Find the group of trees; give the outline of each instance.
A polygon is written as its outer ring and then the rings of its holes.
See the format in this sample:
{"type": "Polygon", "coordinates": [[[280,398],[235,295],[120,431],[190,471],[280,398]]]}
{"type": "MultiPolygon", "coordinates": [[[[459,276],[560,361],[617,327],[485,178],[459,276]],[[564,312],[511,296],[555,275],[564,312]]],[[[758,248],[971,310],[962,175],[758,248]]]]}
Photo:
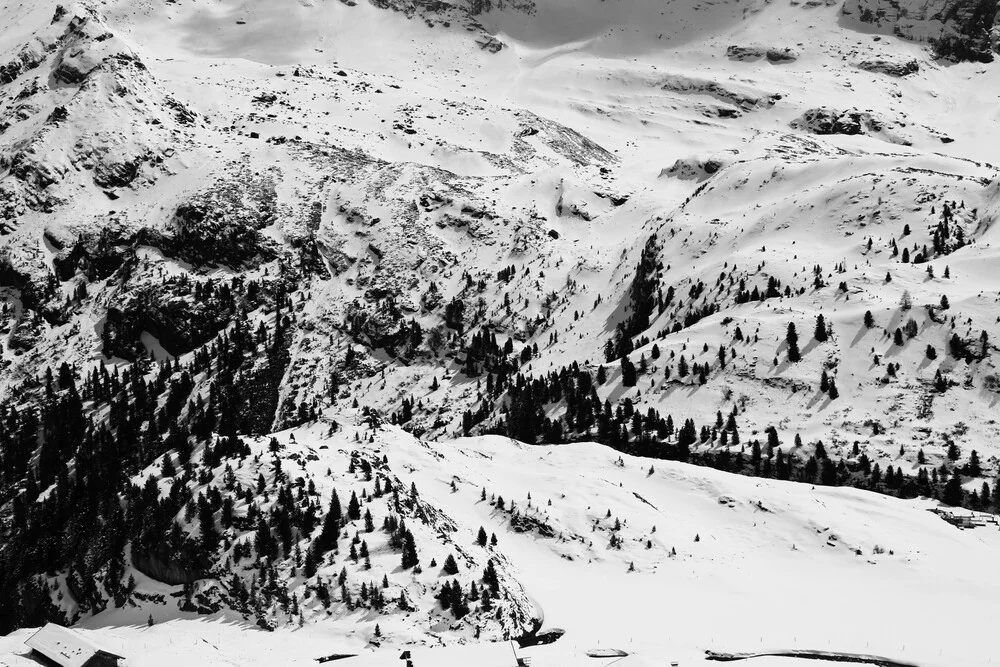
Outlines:
{"type": "MultiPolygon", "coordinates": [[[[0,531],[0,632],[58,616],[37,578],[41,573],[69,570],[80,583],[82,607],[96,609],[104,603],[94,583],[120,555],[129,543],[137,564],[193,575],[207,571],[220,544],[219,526],[255,529],[260,533],[275,531],[277,544],[288,545],[290,528],[309,531],[318,508],[291,501],[291,489],[280,489],[278,503],[270,516],[240,519],[232,514],[233,497],[253,498],[252,490],[229,486],[224,498],[218,491],[193,498],[191,488],[204,481],[205,470],[249,454],[239,435],[269,431],[278,411],[278,385],[288,360],[288,299],[277,293],[272,325],[251,330],[246,319],[238,319],[212,342],[197,349],[185,365],[176,360],[155,363],[142,356],[130,365],[109,369],[102,364],[85,370],[62,363],[55,372],[48,368],[34,385],[23,386],[19,401],[0,404],[0,505],[11,507],[11,519],[0,531]],[[157,473],[170,481],[170,492],[163,498],[152,476],[137,487],[130,479],[158,460],[157,473]],[[183,509],[199,527],[197,540],[174,519],[183,509]]],[[[191,292],[201,298],[230,298],[232,285],[191,284],[191,292]]],[[[259,542],[262,552],[274,553],[274,543],[263,537],[259,542]]],[[[315,415],[314,408],[299,406],[306,419],[315,415]]],[[[118,592],[119,582],[108,581],[107,590],[118,592]]],[[[235,288],[245,292],[256,288],[241,284],[235,288]]]]}

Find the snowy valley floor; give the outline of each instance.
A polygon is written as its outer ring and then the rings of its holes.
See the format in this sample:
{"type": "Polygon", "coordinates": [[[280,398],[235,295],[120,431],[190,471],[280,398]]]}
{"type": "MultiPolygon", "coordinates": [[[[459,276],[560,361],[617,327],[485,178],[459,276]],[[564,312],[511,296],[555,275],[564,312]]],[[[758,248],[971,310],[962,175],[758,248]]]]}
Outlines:
{"type": "MultiPolygon", "coordinates": [[[[601,445],[528,446],[499,437],[470,438],[431,446],[395,429],[384,429],[365,447],[385,456],[402,481],[416,484],[423,500],[440,509],[460,527],[453,539],[472,543],[479,525],[495,533],[519,580],[541,611],[545,628],[563,628],[567,634],[554,644],[516,650],[534,665],[711,665],[704,651],[745,652],[797,649],[873,654],[925,667],[998,664],[991,656],[993,615],[1000,588],[995,572],[1000,534],[994,527],[960,531],[928,510],[930,501],[902,501],[870,493],[743,477],[683,464],[623,456],[601,445]],[[534,529],[519,533],[511,529],[510,514],[481,499],[482,489],[513,502],[534,529]],[[590,658],[585,652],[597,648],[625,650],[629,658],[590,658]],[[621,549],[609,547],[611,533],[621,536],[621,549]]],[[[307,665],[334,653],[360,653],[362,657],[328,663],[345,666],[398,665],[401,649],[414,649],[415,665],[490,665],[514,654],[506,645],[427,652],[426,646],[407,646],[405,620],[392,614],[378,617],[384,637],[379,650],[368,644],[372,620],[318,624],[266,633],[232,617],[183,615],[146,627],[147,609],[107,611],[81,623],[83,633],[128,657],[127,667],[170,665],[307,665]]],[[[277,434],[289,448],[315,453],[321,445],[349,447],[355,431],[348,428],[329,438],[319,426],[277,434]]],[[[0,664],[18,666],[32,664],[17,656],[31,631],[22,630],[0,640],[0,664]]],[[[745,663],[761,667],[830,664],[794,658],[760,657],[745,663]]],[[[323,457],[309,465],[324,467],[323,457]]]]}

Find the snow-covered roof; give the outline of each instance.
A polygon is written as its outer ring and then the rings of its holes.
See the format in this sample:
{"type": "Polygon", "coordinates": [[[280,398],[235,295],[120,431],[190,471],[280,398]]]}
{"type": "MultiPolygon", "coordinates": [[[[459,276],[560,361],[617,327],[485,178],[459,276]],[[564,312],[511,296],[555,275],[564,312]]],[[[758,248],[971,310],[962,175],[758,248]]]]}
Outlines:
{"type": "Polygon", "coordinates": [[[25,641],[26,645],[64,667],[82,667],[86,662],[100,652],[117,658],[121,657],[104,649],[85,638],[77,632],[53,623],[48,623],[25,641]]]}

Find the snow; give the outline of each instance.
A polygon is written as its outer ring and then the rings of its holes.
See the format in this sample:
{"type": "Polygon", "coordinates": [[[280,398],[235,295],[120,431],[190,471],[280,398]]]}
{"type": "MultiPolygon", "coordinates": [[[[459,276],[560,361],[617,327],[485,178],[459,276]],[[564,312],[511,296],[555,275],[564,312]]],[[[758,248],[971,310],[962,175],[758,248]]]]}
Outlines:
{"type": "MultiPolygon", "coordinates": [[[[129,228],[172,229],[176,208],[214,182],[266,171],[275,176],[282,215],[264,233],[280,245],[301,234],[314,202],[322,207],[317,234],[330,273],[295,294],[302,330],[281,395],[293,401],[326,396],[324,381],[351,341],[341,326],[347,305],[388,281],[425,329],[442,325],[437,314],[419,310],[420,297],[433,281],[447,300],[461,288],[465,268],[487,280],[485,322],[541,350],[530,366],[536,375],[579,360],[594,368],[624,310],[638,253],[653,231],[664,241],[665,285],[713,284],[724,269],[749,271],[748,290],[774,276],[794,288],[810,284],[812,266],[822,264],[829,288],[765,302],[736,305],[631,353],[635,362],[656,344],[663,355],[638,388],[623,388],[614,362],[599,396],[706,422],[738,405],[744,440],[775,424],[787,454],[796,433],[808,444],[822,438],[833,456],[846,456],[854,443],[875,462],[917,473],[916,451],[926,450],[927,467],[941,465],[948,438],[981,453],[989,480],[998,472],[996,395],[983,386],[996,361],[967,364],[945,354],[951,333],[999,340],[996,229],[1000,184],[995,166],[1000,68],[934,62],[924,44],[875,35],[841,16],[841,7],[748,1],[560,0],[500,4],[473,18],[450,6],[439,16],[380,9],[370,3],[212,0],[174,3],[108,0],[90,30],[116,35],[68,62],[91,64],[112,50],[139,56],[149,72],[103,73],[88,87],[48,86],[62,55],[33,45],[49,60],[4,88],[0,111],[21,119],[0,135],[2,154],[28,156],[57,177],[42,193],[60,206],[52,215],[16,199],[0,251],[28,275],[43,276],[53,265],[52,237],[67,242],[114,219],[129,228]],[[887,243],[925,244],[943,201],[958,201],[974,242],[927,268],[890,259],[887,243]],[[867,136],[819,136],[792,122],[821,107],[869,112],[887,126],[867,136]],[[722,344],[737,350],[730,369],[701,385],[661,381],[669,353],[711,361],[722,344]],[[93,181],[93,169],[137,156],[156,156],[113,202],[93,181]],[[795,62],[732,61],[725,52],[733,44],[797,50],[795,62]],[[858,69],[859,60],[917,60],[920,72],[900,79],[858,69]],[[790,320],[800,329],[804,360],[786,364],[781,343],[790,320]],[[834,402],[816,389],[823,368],[835,374],[842,397],[834,402]],[[527,328],[551,292],[559,294],[547,328],[527,328]],[[811,342],[812,323],[821,312],[834,328],[830,343],[811,342]],[[939,369],[959,385],[928,400],[927,385],[939,369]],[[913,316],[919,336],[898,349],[890,334],[913,316]],[[934,322],[927,311],[944,293],[957,322],[934,322]],[[505,293],[530,305],[508,317],[499,310],[505,293]],[[171,98],[198,114],[190,125],[177,122],[171,98]],[[492,33],[506,46],[494,55],[475,42],[492,33]],[[496,270],[514,264],[518,275],[509,285],[495,283],[496,270]],[[63,125],[46,121],[54,107],[66,105],[73,112],[63,125]],[[883,381],[886,361],[902,364],[896,379],[883,381]],[[905,290],[917,305],[907,313],[898,307],[905,290]],[[735,325],[757,342],[733,343],[735,325]],[[414,204],[431,193],[442,198],[426,208],[414,204]],[[33,80],[42,90],[17,101],[33,80]],[[581,149],[580,135],[602,148],[581,149]],[[471,219],[466,208],[495,216],[471,219]],[[862,327],[868,309],[878,325],[862,327]]],[[[410,395],[431,406],[416,422],[427,430],[424,443],[391,428],[371,445],[472,539],[480,524],[496,532],[513,573],[551,625],[568,631],[553,645],[523,649],[536,665],[602,664],[586,651],[617,647],[631,654],[617,665],[702,664],[705,652],[805,648],[879,654],[925,666],[989,665],[998,532],[990,528],[961,531],[928,511],[932,503],[734,476],[681,464],[635,459],[593,444],[533,447],[494,437],[455,440],[464,408],[476,406],[475,382],[460,375],[458,359],[433,356],[403,365],[376,351],[364,361],[376,376],[351,378],[350,392],[361,404],[389,412],[410,395]],[[477,500],[483,487],[543,516],[561,539],[513,532],[506,515],[477,500]],[[625,521],[622,550],[607,548],[614,518],[625,521]]],[[[396,648],[448,633],[398,617],[385,622],[387,658],[367,645],[374,620],[354,617],[263,633],[230,613],[204,618],[149,608],[105,612],[82,622],[83,632],[129,656],[129,664],[304,664],[341,650],[398,665],[396,648]]],[[[37,347],[24,354],[4,344],[0,392],[9,393],[47,364],[67,360],[86,368],[104,360],[100,345],[103,309],[162,274],[230,277],[230,267],[200,268],[143,245],[132,284],[90,283],[97,297],[68,324],[40,325],[37,347]]],[[[58,39],[68,22],[50,24],[56,2],[1,1],[0,63],[30,41],[58,39]]],[[[322,456],[309,467],[321,475],[336,452],[354,443],[305,428],[295,438],[322,456]]],[[[17,666],[25,630],[0,639],[0,660],[17,666]]],[[[16,291],[4,289],[4,302],[13,304],[11,332],[25,325],[16,291]]],[[[175,589],[137,576],[142,591],[168,593],[175,589]]],[[[158,340],[145,333],[142,342],[159,359],[167,356],[158,340]]],[[[5,157],[0,179],[23,195],[5,157]]],[[[791,665],[802,661],[762,656],[754,665],[791,665]]],[[[665,313],[646,332],[652,339],[671,323],[665,313]]],[[[259,278],[277,265],[264,262],[244,273],[259,278]]]]}
{"type": "MultiPolygon", "coordinates": [[[[421,497],[456,522],[455,541],[471,550],[479,525],[497,534],[502,552],[544,617],[544,628],[562,627],[567,633],[553,644],[515,650],[540,665],[602,664],[584,654],[604,648],[629,652],[629,665],[703,664],[705,650],[734,653],[798,649],[874,654],[924,667],[991,664],[991,607],[999,592],[993,572],[1000,534],[994,527],[960,530],[931,513],[931,501],[904,501],[860,491],[741,477],[679,463],[623,456],[601,445],[530,446],[500,437],[469,438],[430,446],[389,427],[365,447],[385,457],[404,483],[416,483],[421,497]],[[510,515],[479,499],[483,488],[551,527],[554,537],[511,529],[510,515]],[[621,519],[622,549],[608,547],[615,519],[621,519]]],[[[417,649],[393,638],[403,619],[391,613],[378,619],[387,635],[383,649],[364,648],[351,622],[309,622],[303,627],[266,633],[221,614],[198,619],[194,614],[145,627],[145,611],[110,610],[82,622],[83,633],[127,657],[129,667],[177,664],[178,656],[197,664],[225,665],[306,664],[323,655],[361,652],[369,658],[356,664],[393,664],[399,650],[417,649]]],[[[320,428],[303,428],[277,436],[326,453],[350,443],[354,428],[329,437],[320,428]]],[[[0,641],[0,656],[14,652],[29,632],[21,630],[0,641]]],[[[755,658],[755,665],[797,664],[786,658],[755,658]]]]}

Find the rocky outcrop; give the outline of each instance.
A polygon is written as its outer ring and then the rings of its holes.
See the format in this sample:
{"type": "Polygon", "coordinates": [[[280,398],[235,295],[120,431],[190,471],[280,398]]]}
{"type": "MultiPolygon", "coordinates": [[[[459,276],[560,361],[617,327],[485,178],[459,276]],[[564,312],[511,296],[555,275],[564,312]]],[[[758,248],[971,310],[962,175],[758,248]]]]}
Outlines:
{"type": "Polygon", "coordinates": [[[270,289],[267,284],[253,290],[242,289],[242,285],[215,284],[210,281],[196,283],[189,280],[169,279],[160,284],[147,284],[132,291],[123,299],[108,309],[102,331],[103,352],[107,356],[133,360],[145,355],[146,351],[141,339],[142,332],[147,332],[155,337],[166,351],[173,355],[186,353],[209,341],[234,321],[240,311],[252,311],[268,300],[265,290],[270,289]]]}
{"type": "Polygon", "coordinates": [[[662,169],[659,175],[660,178],[675,178],[683,180],[705,180],[736,160],[739,154],[737,150],[728,150],[705,156],[695,156],[677,159],[671,167],[662,169]]]}
{"type": "Polygon", "coordinates": [[[884,74],[896,77],[904,77],[919,72],[919,63],[914,59],[904,61],[879,59],[873,59],[871,60],[864,60],[857,63],[858,68],[866,71],[884,74]]]}
{"type": "Polygon", "coordinates": [[[846,0],[841,11],[845,16],[903,38],[932,45],[936,56],[956,60],[991,61],[997,47],[998,7],[997,0],[930,0],[926,2],[917,2],[910,0],[846,0]]]}
{"type": "Polygon", "coordinates": [[[100,281],[112,275],[124,262],[126,249],[134,244],[137,235],[127,233],[121,227],[109,226],[99,231],[81,234],[72,245],[65,244],[59,235],[50,230],[46,230],[45,239],[58,251],[53,260],[57,277],[64,281],[71,279],[78,271],[82,271],[89,281],[100,281]]]}
{"type": "Polygon", "coordinates": [[[769,62],[777,64],[782,63],[793,62],[799,58],[798,52],[788,47],[780,48],[753,46],[730,45],[727,49],[726,55],[729,59],[739,61],[753,61],[765,59],[769,62]]]}
{"type": "Polygon", "coordinates": [[[152,183],[161,171],[164,157],[171,155],[186,142],[184,127],[195,124],[199,117],[163,90],[128,43],[116,36],[102,16],[91,6],[74,5],[56,10],[51,22],[41,28],[15,52],[16,57],[0,65],[0,86],[22,77],[26,82],[16,96],[0,98],[0,167],[0,207],[1,229],[16,228],[20,217],[31,211],[49,212],[72,197],[83,196],[82,186],[106,191],[152,183]],[[19,122],[29,133],[2,132],[11,121],[19,122]],[[45,73],[26,76],[31,69],[45,73]]]}
{"type": "Polygon", "coordinates": [[[519,124],[519,130],[515,139],[518,144],[526,145],[525,139],[532,137],[549,147],[553,152],[578,166],[601,166],[615,163],[619,160],[615,155],[592,140],[569,127],[525,110],[520,110],[514,114],[519,124]]]}
{"type": "Polygon", "coordinates": [[[721,83],[713,80],[690,77],[682,75],[668,75],[659,82],[659,87],[663,90],[669,92],[688,95],[706,95],[733,106],[742,111],[750,111],[769,108],[782,98],[780,94],[770,94],[743,84],[721,83]]]}
{"type": "Polygon", "coordinates": [[[41,45],[36,42],[22,47],[15,58],[4,64],[0,65],[0,85],[4,85],[12,82],[25,72],[35,68],[43,62],[45,58],[45,52],[41,45]]]}
{"type": "Polygon", "coordinates": [[[809,110],[790,123],[792,128],[818,135],[862,135],[873,136],[889,142],[908,146],[911,142],[898,132],[895,124],[870,111],[863,111],[853,108],[844,110],[822,107],[809,110]]]}
{"type": "Polygon", "coordinates": [[[209,563],[205,562],[198,562],[188,557],[170,553],[164,546],[159,549],[146,551],[133,548],[132,555],[132,562],[136,569],[152,579],[171,585],[191,584],[206,575],[209,563]]]}
{"type": "Polygon", "coordinates": [[[508,8],[527,13],[534,13],[535,9],[535,4],[533,0],[468,0],[469,10],[469,15],[476,16],[495,10],[499,11],[508,8]]]}
{"type": "Polygon", "coordinates": [[[95,184],[102,188],[119,188],[128,186],[138,177],[142,166],[148,159],[148,155],[137,155],[119,161],[111,160],[103,161],[95,167],[93,179],[95,184]]]}
{"type": "Polygon", "coordinates": [[[183,258],[199,267],[221,265],[238,268],[257,258],[268,258],[274,255],[271,245],[259,231],[274,223],[277,215],[275,183],[271,177],[247,173],[244,178],[217,182],[209,189],[194,196],[186,203],[177,208],[174,218],[175,234],[173,248],[168,252],[183,258]]]}

